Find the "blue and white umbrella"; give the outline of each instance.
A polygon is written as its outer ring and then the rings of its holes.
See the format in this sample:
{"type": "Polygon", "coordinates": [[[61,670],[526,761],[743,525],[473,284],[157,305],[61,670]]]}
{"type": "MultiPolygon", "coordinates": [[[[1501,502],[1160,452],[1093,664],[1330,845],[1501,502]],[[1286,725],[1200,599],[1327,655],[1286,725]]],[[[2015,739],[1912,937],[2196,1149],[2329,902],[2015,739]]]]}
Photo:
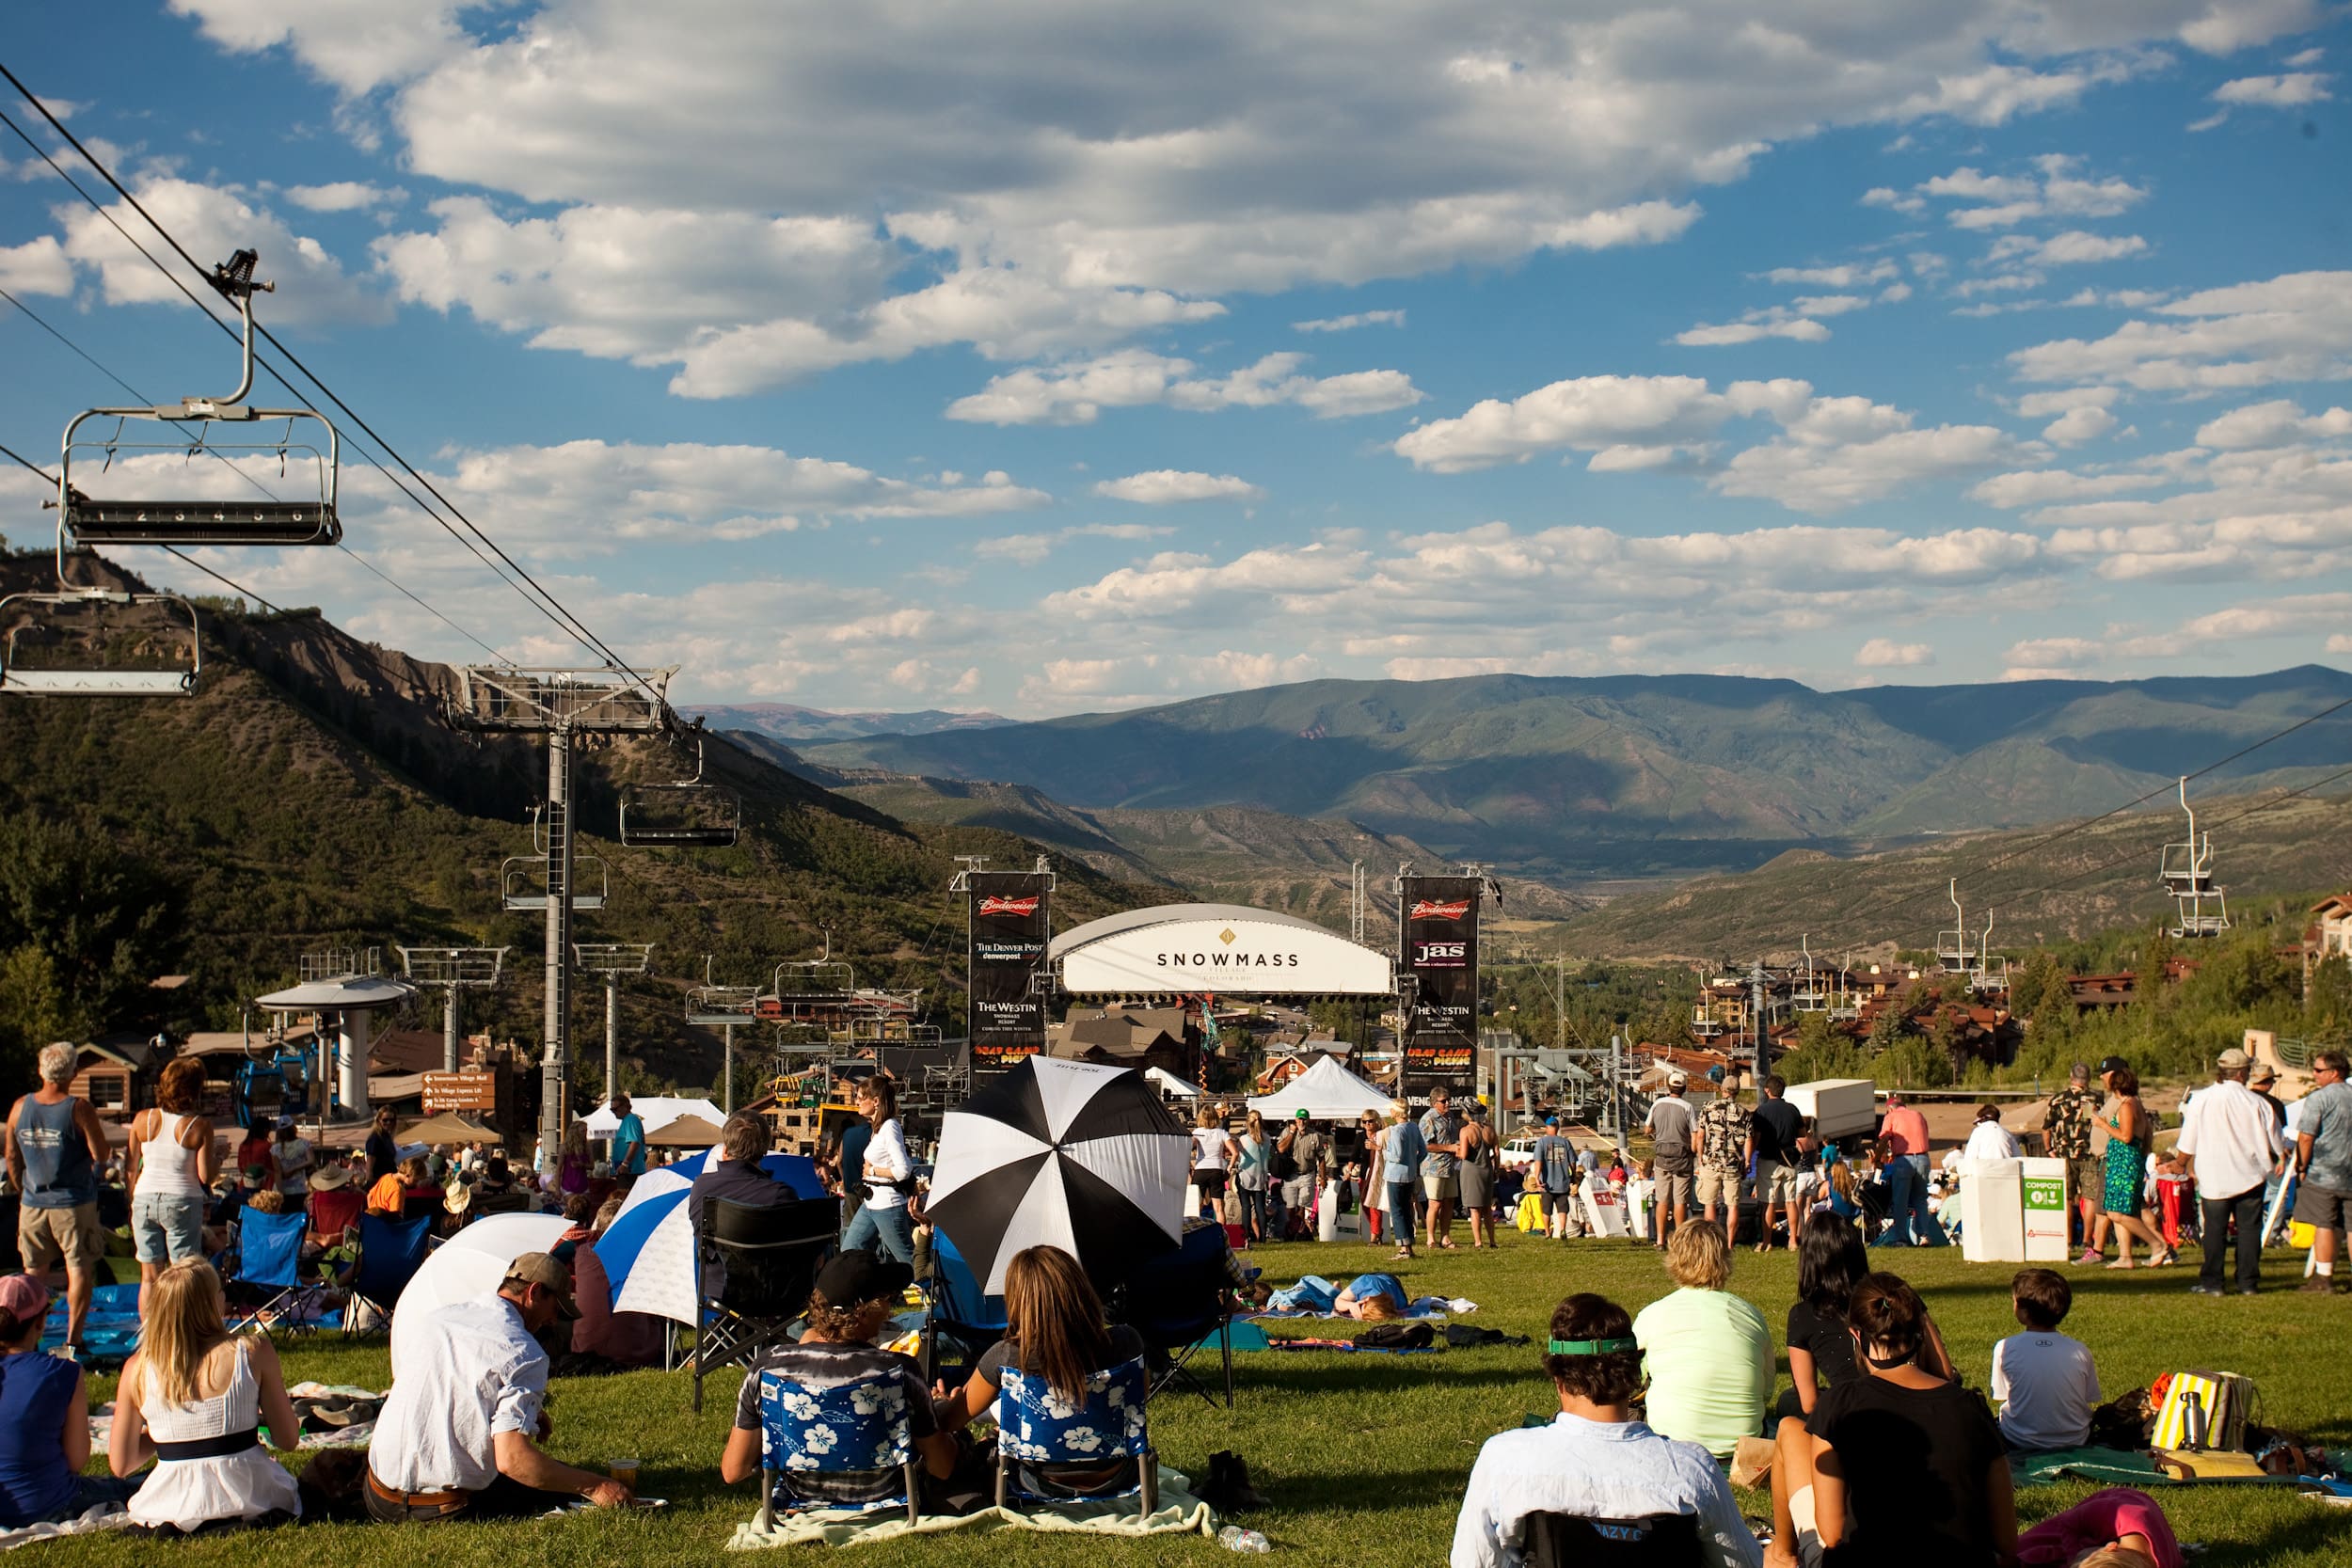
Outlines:
{"type": "MultiPolygon", "coordinates": [[[[619,1214],[594,1247],[610,1281],[612,1310],[643,1312],[691,1325],[698,1323],[699,1277],[686,1200],[694,1177],[700,1174],[708,1156],[708,1151],[647,1173],[636,1181],[619,1214]]],[[[832,1201],[810,1158],[772,1153],[763,1158],[761,1167],[788,1185],[804,1201],[832,1201]]]]}

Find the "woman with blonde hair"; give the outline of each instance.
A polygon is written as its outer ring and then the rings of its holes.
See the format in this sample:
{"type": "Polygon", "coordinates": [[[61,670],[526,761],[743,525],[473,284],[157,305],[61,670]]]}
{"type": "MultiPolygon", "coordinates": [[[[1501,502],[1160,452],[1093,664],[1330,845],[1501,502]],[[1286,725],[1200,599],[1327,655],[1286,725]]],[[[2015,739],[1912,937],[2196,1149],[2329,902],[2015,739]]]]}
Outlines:
{"type": "Polygon", "coordinates": [[[1729,1458],[1740,1438],[1758,1434],[1777,1377],[1773,1337],[1757,1308],[1728,1290],[1733,1254],[1723,1226],[1713,1221],[1692,1220],[1674,1231],[1666,1247],[1665,1268],[1678,1289],[1644,1308],[1632,1323],[1649,1381],[1647,1421],[1662,1435],[1698,1443],[1719,1459],[1729,1458]]]}
{"type": "Polygon", "coordinates": [[[1389,1125],[1379,1138],[1381,1184],[1386,1203],[1391,1238],[1397,1246],[1391,1261],[1413,1259],[1415,1204],[1420,1193],[1420,1168],[1428,1152],[1426,1138],[1405,1101],[1393,1101],[1389,1107],[1389,1125]]]}
{"type": "MultiPolygon", "coordinates": [[[[1091,1281],[1074,1257],[1054,1246],[1034,1246],[1016,1254],[1007,1265],[1005,1298],[1007,1336],[984,1354],[961,1387],[938,1402],[936,1412],[941,1430],[954,1432],[993,1410],[1008,1368],[1040,1379],[1063,1399],[1083,1402],[1090,1376],[1143,1356],[1146,1349],[1136,1330],[1126,1325],[1105,1326],[1105,1311],[1091,1281]]],[[[1086,1496],[1117,1492],[1134,1484],[1134,1462],[1123,1460],[1112,1465],[1048,1465],[1024,1469],[1024,1485],[1049,1495],[1086,1496]]]]}
{"type": "Polygon", "coordinates": [[[565,1196],[586,1192],[596,1162],[584,1122],[576,1119],[569,1124],[563,1141],[557,1174],[559,1192],[565,1196]]]}
{"type": "Polygon", "coordinates": [[[1269,1205],[1272,1195],[1271,1170],[1272,1142],[1266,1134],[1261,1112],[1252,1109],[1247,1113],[1244,1133],[1236,1145],[1232,1180],[1239,1194],[1245,1233],[1251,1242],[1280,1240],[1273,1233],[1269,1205]]]}
{"type": "Polygon", "coordinates": [[[1198,1113],[1196,1129],[1190,1133],[1193,1149],[1191,1178],[1199,1201],[1199,1217],[1220,1220],[1232,1152],[1232,1140],[1216,1105],[1204,1100],[1198,1113]]]}
{"type": "Polygon", "coordinates": [[[262,1448],[258,1429],[265,1421],[271,1444],[285,1452],[297,1448],[299,1429],[275,1348],[265,1337],[231,1335],[226,1325],[222,1282],[209,1263],[190,1259],[163,1269],[152,1288],[139,1350],[128,1359],[119,1383],[108,1445],[109,1466],[117,1477],[128,1477],[153,1456],[157,1465],[127,1505],[132,1524],[161,1533],[190,1533],[207,1524],[233,1520],[278,1523],[299,1517],[301,1506],[294,1478],[262,1448]]]}
{"type": "Polygon", "coordinates": [[[208,1189],[218,1174],[219,1159],[210,1120],[195,1114],[201,1100],[205,1074],[200,1061],[183,1056],[167,1064],[159,1077],[156,1107],[138,1113],[129,1128],[128,1156],[133,1198],[132,1230],[141,1273],[139,1308],[143,1317],[149,1293],[166,1265],[202,1257],[202,1225],[208,1203],[208,1189]]]}

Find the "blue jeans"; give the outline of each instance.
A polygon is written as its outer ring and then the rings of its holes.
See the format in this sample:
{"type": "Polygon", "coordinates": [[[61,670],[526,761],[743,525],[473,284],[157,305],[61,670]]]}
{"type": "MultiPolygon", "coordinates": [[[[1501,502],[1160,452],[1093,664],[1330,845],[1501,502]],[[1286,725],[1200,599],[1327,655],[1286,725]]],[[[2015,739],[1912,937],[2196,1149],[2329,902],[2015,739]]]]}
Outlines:
{"type": "Polygon", "coordinates": [[[1409,1178],[1403,1180],[1385,1180],[1386,1206],[1393,1242],[1400,1247],[1412,1244],[1415,1235],[1414,1212],[1419,1191],[1417,1182],[1409,1178]]]}
{"type": "Polygon", "coordinates": [[[1905,1246],[1916,1244],[1918,1239],[1934,1247],[1950,1244],[1927,1200],[1928,1158],[1924,1154],[1897,1157],[1888,1167],[1890,1193],[1890,1227],[1869,1244],[1905,1246]]]}
{"type": "Polygon", "coordinates": [[[912,1226],[907,1209],[902,1205],[880,1209],[869,1203],[861,1209],[850,1224],[842,1241],[842,1251],[860,1249],[879,1252],[899,1262],[913,1265],[912,1226]]]}
{"type": "Polygon", "coordinates": [[[1280,1239],[1279,1221],[1275,1216],[1278,1206],[1268,1188],[1237,1188],[1241,1204],[1242,1221],[1250,1239],[1275,1241],[1280,1239]]]}

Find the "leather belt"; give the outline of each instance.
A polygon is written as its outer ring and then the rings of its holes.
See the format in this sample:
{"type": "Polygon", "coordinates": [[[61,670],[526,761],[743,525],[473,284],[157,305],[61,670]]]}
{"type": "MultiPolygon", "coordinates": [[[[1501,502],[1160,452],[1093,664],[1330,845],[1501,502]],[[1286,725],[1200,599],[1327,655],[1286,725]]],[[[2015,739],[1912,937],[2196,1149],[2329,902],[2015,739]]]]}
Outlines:
{"type": "Polygon", "coordinates": [[[366,1475],[369,1488],[378,1497],[405,1507],[415,1508],[446,1508],[469,1501],[473,1494],[462,1489],[427,1493],[402,1493],[390,1489],[376,1477],[371,1468],[366,1475]]]}

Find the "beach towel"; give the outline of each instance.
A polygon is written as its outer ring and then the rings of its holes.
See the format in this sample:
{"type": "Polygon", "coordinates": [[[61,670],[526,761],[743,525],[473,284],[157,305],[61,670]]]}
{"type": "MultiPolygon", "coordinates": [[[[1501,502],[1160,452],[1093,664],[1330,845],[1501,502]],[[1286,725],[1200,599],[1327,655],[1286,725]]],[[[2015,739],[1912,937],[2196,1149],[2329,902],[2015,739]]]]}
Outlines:
{"type": "Polygon", "coordinates": [[[119,1504],[103,1504],[65,1522],[38,1524],[0,1532],[0,1550],[8,1550],[36,1542],[124,1528],[131,1521],[127,1511],[119,1504]]]}
{"type": "Polygon", "coordinates": [[[1343,1353],[1407,1355],[1432,1354],[1440,1354],[1437,1347],[1408,1348],[1358,1345],[1349,1340],[1320,1338],[1281,1338],[1269,1341],[1273,1348],[1279,1351],[1334,1351],[1343,1353]]]}
{"type": "Polygon", "coordinates": [[[910,1526],[902,1510],[813,1509],[776,1516],[764,1531],[755,1515],[736,1529],[727,1549],[740,1551],[808,1544],[843,1546],[953,1530],[1026,1529],[1053,1533],[1087,1533],[1129,1537],[1173,1534],[1215,1535],[1218,1524],[1212,1509],[1190,1493],[1188,1477],[1162,1465],[1158,1475],[1158,1511],[1138,1519],[1135,1497],[1025,1503],[1022,1512],[987,1508],[969,1514],[927,1516],[910,1526]]]}

